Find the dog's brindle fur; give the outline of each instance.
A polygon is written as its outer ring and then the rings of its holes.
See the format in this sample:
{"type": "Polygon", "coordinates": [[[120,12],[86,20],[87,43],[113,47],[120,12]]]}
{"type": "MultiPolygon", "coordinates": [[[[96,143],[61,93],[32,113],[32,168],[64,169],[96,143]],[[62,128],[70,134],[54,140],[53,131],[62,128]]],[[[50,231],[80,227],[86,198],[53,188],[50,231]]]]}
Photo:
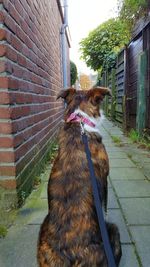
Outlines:
{"type": "MultiPolygon", "coordinates": [[[[48,185],[48,198],[49,212],[44,221],[41,227],[38,245],[38,261],[40,267],[106,267],[108,266],[103,246],[95,209],[93,199],[88,165],[81,137],[80,124],[78,123],[66,122],[68,116],[78,108],[87,114],[91,117],[97,118],[101,116],[99,107],[102,100],[106,94],[109,94],[109,90],[105,88],[98,88],[87,91],[77,91],[74,89],[68,89],[60,93],[59,97],[64,98],[67,103],[67,107],[65,113],[65,121],[60,131],[59,140],[59,148],[57,157],[54,163],[48,185]]],[[[107,196],[107,176],[109,172],[109,168],[108,157],[100,135],[92,132],[87,132],[91,154],[96,176],[101,185],[102,190],[101,197],[103,202],[106,202],[107,196]]],[[[117,226],[113,224],[107,223],[107,227],[112,247],[118,267],[121,255],[120,237],[117,226]]]]}

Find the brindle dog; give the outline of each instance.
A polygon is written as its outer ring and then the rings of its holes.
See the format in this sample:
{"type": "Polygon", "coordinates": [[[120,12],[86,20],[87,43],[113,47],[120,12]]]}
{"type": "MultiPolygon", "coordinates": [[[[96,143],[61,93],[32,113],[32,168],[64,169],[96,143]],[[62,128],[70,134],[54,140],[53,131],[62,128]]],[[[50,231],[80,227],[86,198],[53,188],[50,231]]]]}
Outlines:
{"type": "MultiPolygon", "coordinates": [[[[93,122],[95,127],[85,124],[85,130],[88,136],[90,150],[97,180],[101,185],[102,192],[101,193],[102,202],[106,205],[107,199],[107,178],[109,171],[109,165],[108,158],[99,130],[99,123],[101,119],[100,104],[106,94],[111,94],[108,88],[97,88],[86,91],[71,89],[61,91],[59,97],[65,99],[67,106],[65,113],[65,121],[60,131],[59,138],[59,147],[58,154],[54,163],[48,185],[48,199],[49,211],[41,227],[38,244],[38,262],[40,267],[107,267],[108,265],[103,246],[93,199],[89,170],[85,153],[84,146],[82,142],[80,124],[79,122],[69,119],[72,113],[77,114],[93,122]]],[[[120,235],[116,224],[106,223],[110,240],[117,265],[118,267],[121,255],[120,235]]]]}

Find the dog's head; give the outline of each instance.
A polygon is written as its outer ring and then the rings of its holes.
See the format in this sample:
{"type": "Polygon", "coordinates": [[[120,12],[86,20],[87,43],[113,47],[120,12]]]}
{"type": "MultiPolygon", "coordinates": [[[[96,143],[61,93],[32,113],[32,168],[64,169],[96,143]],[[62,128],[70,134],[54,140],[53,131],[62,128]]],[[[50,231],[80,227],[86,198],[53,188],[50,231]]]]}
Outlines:
{"type": "Polygon", "coordinates": [[[67,105],[65,113],[65,117],[67,117],[73,112],[78,109],[87,114],[88,116],[96,118],[100,116],[100,105],[105,96],[107,95],[111,96],[111,92],[110,89],[103,87],[98,87],[88,90],[77,90],[73,88],[70,88],[65,90],[61,90],[61,91],[58,96],[59,99],[60,97],[64,99],[67,105]]]}

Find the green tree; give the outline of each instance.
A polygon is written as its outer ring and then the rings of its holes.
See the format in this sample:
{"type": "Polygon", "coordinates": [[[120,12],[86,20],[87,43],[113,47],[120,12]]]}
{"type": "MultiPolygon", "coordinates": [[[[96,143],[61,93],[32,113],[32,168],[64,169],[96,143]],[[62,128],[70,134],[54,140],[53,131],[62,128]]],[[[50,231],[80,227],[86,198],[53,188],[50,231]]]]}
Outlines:
{"type": "Polygon", "coordinates": [[[74,62],[71,61],[70,64],[70,76],[71,86],[74,85],[77,79],[77,68],[74,62]]]}
{"type": "Polygon", "coordinates": [[[133,28],[138,20],[142,17],[147,16],[149,11],[150,11],[150,1],[148,0],[118,0],[119,16],[121,20],[122,21],[126,24],[128,29],[129,29],[130,33],[132,33],[133,28]]]}
{"type": "Polygon", "coordinates": [[[128,43],[129,39],[129,33],[124,23],[118,19],[110,19],[99,26],[91,32],[89,33],[88,37],[85,38],[81,40],[80,44],[81,58],[86,62],[87,66],[91,67],[92,69],[96,71],[96,70],[107,69],[113,66],[115,62],[116,55],[120,49],[124,47],[124,45],[128,43]]]}

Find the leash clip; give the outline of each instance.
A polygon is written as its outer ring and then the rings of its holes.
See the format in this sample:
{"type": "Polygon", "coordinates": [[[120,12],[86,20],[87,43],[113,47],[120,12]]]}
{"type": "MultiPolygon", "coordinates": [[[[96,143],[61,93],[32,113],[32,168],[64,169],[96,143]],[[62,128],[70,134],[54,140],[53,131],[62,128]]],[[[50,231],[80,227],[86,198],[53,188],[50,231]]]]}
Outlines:
{"type": "Polygon", "coordinates": [[[84,124],[82,120],[80,122],[81,135],[84,135],[85,133],[84,124]]]}

